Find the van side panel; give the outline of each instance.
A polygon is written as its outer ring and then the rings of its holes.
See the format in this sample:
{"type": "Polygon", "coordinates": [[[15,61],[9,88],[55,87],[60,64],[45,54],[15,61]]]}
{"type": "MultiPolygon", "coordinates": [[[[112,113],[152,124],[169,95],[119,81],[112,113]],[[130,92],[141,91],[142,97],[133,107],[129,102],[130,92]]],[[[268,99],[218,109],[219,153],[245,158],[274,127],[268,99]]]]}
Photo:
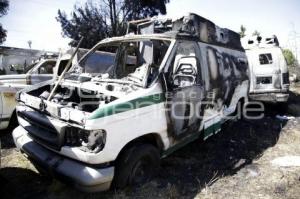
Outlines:
{"type": "Polygon", "coordinates": [[[234,97],[239,99],[243,98],[247,99],[247,93],[248,85],[244,83],[249,81],[247,60],[244,52],[235,50],[228,49],[200,43],[201,53],[203,62],[205,76],[205,87],[208,94],[207,97],[207,101],[211,102],[215,105],[215,109],[220,111],[224,108],[228,108],[231,107],[235,108],[236,104],[232,103],[234,97]],[[239,93],[237,97],[236,90],[241,86],[245,87],[243,92],[239,93]]]}

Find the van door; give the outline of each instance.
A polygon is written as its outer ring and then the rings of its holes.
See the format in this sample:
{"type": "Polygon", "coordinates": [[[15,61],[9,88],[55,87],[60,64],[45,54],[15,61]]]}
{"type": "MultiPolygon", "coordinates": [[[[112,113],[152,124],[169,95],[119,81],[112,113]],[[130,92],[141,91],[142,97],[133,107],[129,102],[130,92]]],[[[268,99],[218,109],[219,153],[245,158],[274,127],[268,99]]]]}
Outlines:
{"type": "Polygon", "coordinates": [[[261,50],[255,51],[254,56],[255,56],[256,64],[253,65],[252,71],[254,75],[255,79],[254,90],[259,91],[279,91],[281,88],[281,73],[280,66],[278,62],[278,57],[271,48],[266,50],[261,50]]]}
{"type": "Polygon", "coordinates": [[[170,119],[170,126],[169,133],[176,138],[181,138],[191,133],[195,133],[199,132],[201,122],[203,118],[202,101],[204,98],[204,87],[201,74],[201,70],[199,56],[200,53],[199,48],[196,42],[182,41],[175,44],[175,50],[171,56],[171,60],[168,70],[166,80],[168,84],[167,105],[168,115],[170,119]]]}

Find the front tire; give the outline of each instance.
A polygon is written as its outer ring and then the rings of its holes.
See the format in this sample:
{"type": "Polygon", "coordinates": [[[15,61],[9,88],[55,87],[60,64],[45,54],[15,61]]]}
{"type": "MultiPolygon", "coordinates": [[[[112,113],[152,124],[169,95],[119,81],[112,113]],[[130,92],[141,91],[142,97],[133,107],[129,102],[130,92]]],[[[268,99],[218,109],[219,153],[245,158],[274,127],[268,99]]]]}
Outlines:
{"type": "Polygon", "coordinates": [[[7,129],[10,131],[14,130],[18,125],[18,121],[17,117],[16,110],[14,110],[11,116],[7,129]]]}
{"type": "Polygon", "coordinates": [[[156,175],[159,169],[160,161],[160,156],[157,148],[152,145],[148,144],[141,144],[136,146],[131,147],[123,152],[117,160],[116,165],[116,169],[115,176],[113,182],[114,188],[118,188],[117,189],[126,187],[128,185],[134,186],[143,184],[147,182],[156,175]]]}

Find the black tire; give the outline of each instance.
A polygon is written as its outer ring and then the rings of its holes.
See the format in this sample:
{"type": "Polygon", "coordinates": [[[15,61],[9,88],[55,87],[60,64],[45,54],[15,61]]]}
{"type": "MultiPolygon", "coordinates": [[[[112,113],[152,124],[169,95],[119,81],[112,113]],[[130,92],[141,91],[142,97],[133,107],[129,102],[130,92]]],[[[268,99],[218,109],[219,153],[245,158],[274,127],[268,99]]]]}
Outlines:
{"type": "Polygon", "coordinates": [[[277,105],[277,109],[279,113],[279,114],[283,114],[283,115],[287,114],[288,110],[288,102],[278,102],[277,105]]]}
{"type": "Polygon", "coordinates": [[[114,178],[113,183],[114,188],[119,189],[126,187],[127,185],[131,186],[135,186],[140,185],[145,183],[155,176],[159,170],[160,162],[160,156],[157,148],[152,145],[148,144],[139,144],[139,145],[131,147],[123,152],[117,160],[115,174],[114,178]]]}
{"type": "Polygon", "coordinates": [[[15,110],[12,114],[11,118],[10,119],[9,124],[7,128],[9,131],[13,131],[18,125],[18,121],[16,112],[15,110]]]}

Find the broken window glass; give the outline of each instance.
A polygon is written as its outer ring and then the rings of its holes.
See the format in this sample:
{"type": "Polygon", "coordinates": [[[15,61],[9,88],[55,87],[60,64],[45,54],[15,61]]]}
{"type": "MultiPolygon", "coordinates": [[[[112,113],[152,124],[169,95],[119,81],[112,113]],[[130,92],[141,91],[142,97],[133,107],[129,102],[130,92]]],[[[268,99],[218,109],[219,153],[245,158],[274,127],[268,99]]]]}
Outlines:
{"type": "Polygon", "coordinates": [[[32,74],[53,74],[53,68],[55,67],[56,63],[56,61],[47,61],[43,63],[40,67],[36,68],[33,69],[32,74]]]}
{"type": "Polygon", "coordinates": [[[137,83],[142,83],[146,82],[148,84],[152,82],[158,74],[159,67],[170,45],[170,41],[160,40],[142,40],[138,41],[129,41],[113,42],[104,44],[98,48],[83,57],[79,64],[83,68],[82,72],[86,73],[95,74],[97,75],[107,73],[110,79],[123,79],[137,83]]]}
{"type": "Polygon", "coordinates": [[[270,53],[266,53],[268,54],[260,54],[259,57],[260,64],[263,65],[272,64],[273,63],[272,54],[270,53]]]}
{"type": "Polygon", "coordinates": [[[256,77],[256,84],[272,84],[272,77],[270,76],[268,77],[256,77]]]}
{"type": "Polygon", "coordinates": [[[172,78],[174,83],[173,87],[179,87],[181,88],[191,86],[195,84],[196,82],[196,77],[198,72],[196,54],[196,47],[195,43],[191,42],[180,42],[177,47],[175,56],[174,57],[172,62],[173,64],[172,78]]]}
{"type": "Polygon", "coordinates": [[[116,46],[111,46],[107,47],[101,47],[99,48],[95,51],[86,56],[80,63],[84,70],[82,71],[85,73],[96,74],[100,74],[109,73],[113,70],[114,62],[116,55],[116,54],[118,47],[116,46]]]}

